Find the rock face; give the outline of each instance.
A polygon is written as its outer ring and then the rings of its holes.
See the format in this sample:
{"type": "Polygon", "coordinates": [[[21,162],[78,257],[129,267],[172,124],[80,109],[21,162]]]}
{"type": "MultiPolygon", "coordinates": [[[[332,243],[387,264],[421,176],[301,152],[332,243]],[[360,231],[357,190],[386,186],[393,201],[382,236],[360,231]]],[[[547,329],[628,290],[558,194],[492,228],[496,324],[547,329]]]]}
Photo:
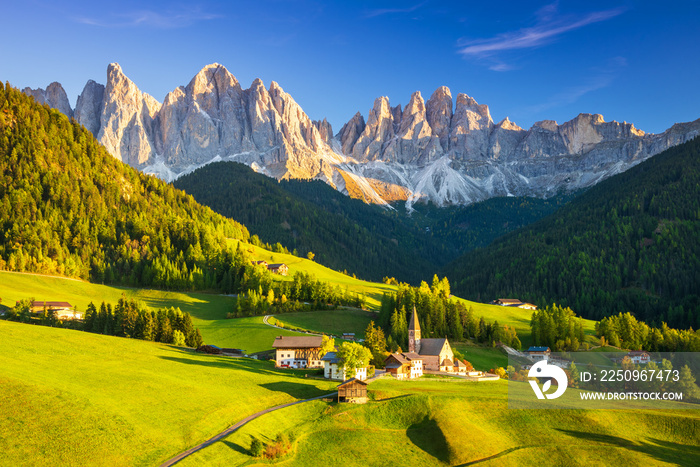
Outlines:
{"type": "Polygon", "coordinates": [[[90,79],[86,84],[80,96],[78,97],[75,110],[75,117],[77,121],[95,135],[99,133],[101,125],[101,118],[103,107],[103,101],[105,86],[97,83],[90,79]]]}
{"type": "Polygon", "coordinates": [[[57,82],[52,82],[45,90],[40,88],[35,90],[28,87],[24,88],[23,92],[28,95],[33,96],[36,101],[40,104],[46,104],[50,107],[58,110],[68,116],[73,118],[73,113],[66,93],[61,84],[57,82]]]}
{"type": "MultiPolygon", "coordinates": [[[[407,207],[420,200],[429,200],[439,205],[468,204],[499,195],[550,196],[562,190],[585,188],[626,169],[670,147],[692,139],[700,133],[700,120],[676,125],[659,135],[648,135],[627,123],[605,122],[601,115],[582,114],[560,125],[550,120],[540,121],[526,131],[506,118],[495,125],[486,106],[465,94],[458,94],[454,101],[449,87],[438,87],[426,103],[419,91],[414,93],[405,107],[391,106],[388,97],[377,98],[366,119],[358,111],[334,137],[331,125],[325,120],[312,122],[290,95],[273,81],[268,88],[257,78],[247,90],[219,63],[206,66],[187,84],[169,93],[161,104],[126,77],[117,63],[108,65],[106,86],[89,80],[78,99],[74,115],[117,158],[148,173],[170,180],[212,161],[233,160],[247,164],[258,171],[277,178],[316,178],[326,181],[338,189],[371,202],[382,203],[387,199],[407,199],[407,207]]],[[[61,84],[53,83],[45,90],[25,88],[24,92],[72,117],[73,113],[61,84]]]]}

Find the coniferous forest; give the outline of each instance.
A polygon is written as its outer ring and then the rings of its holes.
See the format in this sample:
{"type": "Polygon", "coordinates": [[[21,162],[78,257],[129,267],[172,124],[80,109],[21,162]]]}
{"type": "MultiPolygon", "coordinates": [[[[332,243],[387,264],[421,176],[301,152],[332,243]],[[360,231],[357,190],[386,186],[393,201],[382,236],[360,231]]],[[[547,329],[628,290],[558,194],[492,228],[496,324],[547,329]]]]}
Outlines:
{"type": "Polygon", "coordinates": [[[336,270],[344,270],[365,279],[378,281],[385,277],[395,277],[400,281],[418,284],[465,251],[488,244],[496,237],[548,215],[569,200],[572,196],[560,196],[547,200],[528,198],[497,198],[466,207],[439,207],[423,204],[414,205],[412,213],[408,214],[403,203],[395,203],[392,209],[371,205],[344,195],[322,181],[284,180],[278,182],[242,164],[231,162],[216,162],[203,167],[174,181],[174,185],[192,195],[199,202],[224,215],[241,221],[273,249],[285,248],[303,257],[312,250],[317,261],[336,270]]]}
{"type": "Polygon", "coordinates": [[[143,174],[112,157],[94,138],[90,132],[59,112],[40,105],[9,85],[0,86],[0,269],[62,275],[104,283],[186,290],[201,289],[221,290],[228,293],[258,287],[262,279],[244,252],[228,245],[228,238],[246,240],[250,237],[246,227],[198,204],[192,197],[160,180],[143,174]]]}
{"type": "Polygon", "coordinates": [[[598,184],[552,215],[524,228],[501,237],[488,247],[469,252],[445,269],[456,293],[466,298],[484,302],[503,297],[515,297],[543,306],[553,303],[572,308],[577,314],[594,319],[630,312],[639,319],[659,327],[663,321],[675,328],[700,328],[700,139],[695,139],[653,157],[633,168],[598,184]]]}

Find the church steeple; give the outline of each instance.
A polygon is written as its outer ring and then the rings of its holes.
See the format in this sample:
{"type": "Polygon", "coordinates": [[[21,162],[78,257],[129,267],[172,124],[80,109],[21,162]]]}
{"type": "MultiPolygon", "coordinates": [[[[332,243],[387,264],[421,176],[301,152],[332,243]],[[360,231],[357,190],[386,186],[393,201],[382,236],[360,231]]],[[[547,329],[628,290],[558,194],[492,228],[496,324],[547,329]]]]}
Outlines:
{"type": "Polygon", "coordinates": [[[421,332],[416,309],[414,305],[412,316],[411,316],[408,328],[408,332],[409,344],[408,348],[409,352],[420,353],[421,342],[421,332]]]}

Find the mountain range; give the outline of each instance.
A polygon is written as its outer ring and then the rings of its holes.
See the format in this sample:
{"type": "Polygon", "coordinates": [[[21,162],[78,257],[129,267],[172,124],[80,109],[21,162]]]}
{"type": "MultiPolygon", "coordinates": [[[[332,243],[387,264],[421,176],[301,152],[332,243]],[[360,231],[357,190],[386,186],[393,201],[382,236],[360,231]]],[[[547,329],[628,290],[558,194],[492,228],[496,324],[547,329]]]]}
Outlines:
{"type": "Polygon", "coordinates": [[[206,65],[188,84],[168,93],[162,103],[138,88],[115,62],[108,66],[106,86],[88,80],[73,110],[62,86],[54,82],[45,89],[24,88],[24,92],[72,117],[91,131],[115,158],[170,182],[210,162],[226,160],[244,163],[258,172],[279,179],[321,179],[343,193],[370,203],[386,204],[403,199],[408,210],[418,201],[430,201],[439,206],[466,205],[494,197],[509,196],[549,197],[555,194],[586,188],[627,169],[664,150],[694,138],[700,131],[700,120],[675,125],[660,134],[647,134],[627,122],[606,122],[601,115],[581,114],[562,125],[550,120],[539,121],[527,130],[506,119],[494,124],[488,108],[462,92],[454,98],[447,87],[439,87],[427,101],[416,91],[406,106],[391,106],[388,97],[377,97],[366,119],[359,111],[335,135],[328,121],[312,121],[297,103],[274,80],[267,89],[258,78],[246,90],[222,64],[206,65]]]}
{"type": "Polygon", "coordinates": [[[443,270],[451,282],[454,293],[464,298],[484,301],[499,297],[516,297],[542,306],[553,302],[570,307],[585,318],[598,319],[615,314],[630,312],[639,319],[660,326],[665,322],[672,327],[699,329],[700,325],[700,182],[700,138],[666,151],[587,190],[550,215],[498,238],[489,245],[464,254],[443,270]]]}

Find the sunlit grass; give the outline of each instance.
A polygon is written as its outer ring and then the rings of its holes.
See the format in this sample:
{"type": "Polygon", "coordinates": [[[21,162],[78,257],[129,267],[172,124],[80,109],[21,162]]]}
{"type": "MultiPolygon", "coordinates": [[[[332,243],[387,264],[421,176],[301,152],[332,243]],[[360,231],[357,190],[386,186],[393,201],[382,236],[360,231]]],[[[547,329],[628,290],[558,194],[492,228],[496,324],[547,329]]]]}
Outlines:
{"type": "Polygon", "coordinates": [[[3,465],[154,465],[210,437],[248,415],[262,409],[295,400],[332,392],[336,383],[306,378],[302,375],[275,369],[273,363],[206,355],[170,346],[141,341],[67,330],[0,321],[0,449],[3,465]]]}

